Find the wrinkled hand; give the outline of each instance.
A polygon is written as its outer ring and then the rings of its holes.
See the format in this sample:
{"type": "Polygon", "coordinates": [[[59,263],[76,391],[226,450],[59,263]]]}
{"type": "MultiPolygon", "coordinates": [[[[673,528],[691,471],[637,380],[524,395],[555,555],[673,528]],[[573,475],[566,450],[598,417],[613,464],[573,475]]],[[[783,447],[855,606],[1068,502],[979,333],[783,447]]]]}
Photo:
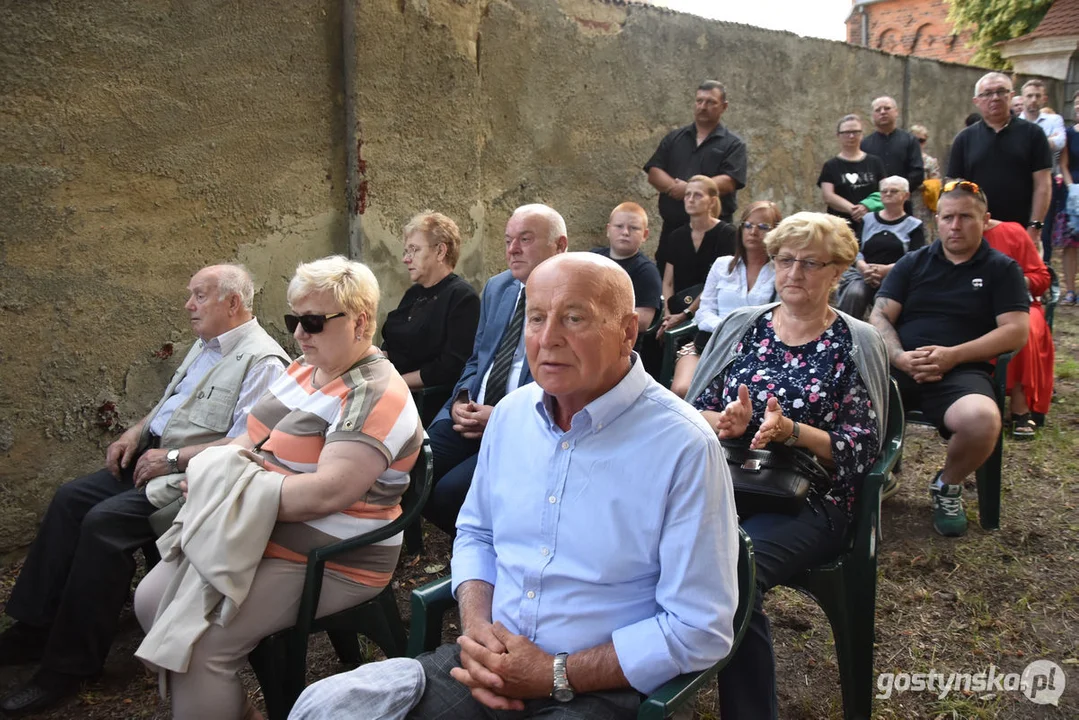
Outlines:
{"type": "Polygon", "coordinates": [[[683,323],[687,318],[686,313],[682,312],[681,313],[669,314],[665,316],[656,333],[657,340],[661,338],[666,331],[683,323]]]}
{"type": "Polygon", "coordinates": [[[881,271],[882,266],[877,264],[867,264],[866,269],[863,273],[863,279],[867,286],[878,288],[883,278],[882,269],[881,271]]]}
{"type": "Polygon", "coordinates": [[[480,439],[484,431],[494,407],[489,405],[482,405],[471,401],[466,403],[462,402],[454,404],[451,408],[451,415],[454,421],[453,429],[467,439],[480,439]]]}
{"type": "Polygon", "coordinates": [[[166,459],[167,450],[160,448],[146,450],[139,458],[134,469],[134,487],[140,487],[153,478],[163,475],[169,474],[171,470],[166,459]]]}
{"type": "Polygon", "coordinates": [[[852,209],[850,213],[852,220],[859,221],[868,213],[868,209],[863,205],[859,204],[855,204],[852,209]]]}
{"type": "Polygon", "coordinates": [[[670,197],[676,200],[683,200],[688,184],[685,180],[676,179],[667,192],[670,197]]]}
{"type": "Polygon", "coordinates": [[[912,359],[913,377],[918,382],[934,382],[939,380],[957,364],[954,352],[954,348],[934,345],[918,347],[914,352],[916,353],[912,359]]]}
{"type": "Polygon", "coordinates": [[[787,430],[784,421],[785,417],[776,397],[771,395],[767,401],[764,417],[761,425],[750,444],[750,449],[760,449],[770,443],[781,439],[785,440],[787,436],[787,430]]]}
{"type": "Polygon", "coordinates": [[[741,437],[745,433],[752,416],[752,407],[748,388],[745,384],[741,384],[738,389],[738,398],[727,405],[716,417],[713,427],[720,439],[728,439],[741,437]]]}
{"type": "Polygon", "coordinates": [[[106,453],[106,467],[113,476],[120,480],[122,470],[127,468],[138,447],[138,434],[129,429],[122,434],[119,438],[108,446],[106,453]]]}
{"type": "Polygon", "coordinates": [[[549,697],[553,687],[553,656],[545,652],[525,637],[512,633],[499,622],[489,626],[492,636],[506,649],[501,653],[495,652],[467,635],[459,637],[462,667],[451,669],[451,676],[470,688],[473,696],[477,701],[493,709],[524,710],[523,699],[549,697]]]}

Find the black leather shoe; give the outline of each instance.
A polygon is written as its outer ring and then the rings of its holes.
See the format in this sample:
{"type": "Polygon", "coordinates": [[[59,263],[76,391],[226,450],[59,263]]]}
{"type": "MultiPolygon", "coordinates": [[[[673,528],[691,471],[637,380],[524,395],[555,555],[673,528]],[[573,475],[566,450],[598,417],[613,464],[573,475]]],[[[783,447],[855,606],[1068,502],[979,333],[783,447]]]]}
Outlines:
{"type": "Polygon", "coordinates": [[[14,718],[37,713],[50,708],[72,696],[78,691],[79,683],[76,678],[69,681],[42,683],[37,680],[32,680],[20,688],[5,696],[0,702],[0,711],[6,717],[14,718]]]}
{"type": "Polygon", "coordinates": [[[48,629],[38,628],[17,622],[0,634],[0,666],[30,664],[41,660],[49,633],[48,629]]]}

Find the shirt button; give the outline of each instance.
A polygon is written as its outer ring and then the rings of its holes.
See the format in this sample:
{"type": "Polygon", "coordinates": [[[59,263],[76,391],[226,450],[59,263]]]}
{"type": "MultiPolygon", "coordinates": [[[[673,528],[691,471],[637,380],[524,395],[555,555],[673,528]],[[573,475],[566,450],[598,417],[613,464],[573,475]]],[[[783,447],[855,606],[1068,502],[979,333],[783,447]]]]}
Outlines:
{"type": "Polygon", "coordinates": [[[603,423],[599,423],[597,426],[597,430],[602,430],[604,426],[603,423]]]}
{"type": "Polygon", "coordinates": [[[548,548],[547,547],[543,547],[542,549],[541,547],[541,554],[544,556],[548,556],[550,552],[548,548]]]}
{"type": "Polygon", "coordinates": [[[556,497],[552,495],[553,496],[549,496],[548,500],[550,504],[553,504],[557,502],[557,501],[556,497]]]}
{"type": "Polygon", "coordinates": [[[561,448],[564,450],[569,449],[569,443],[564,441],[561,445],[561,448]]]}
{"type": "Polygon", "coordinates": [[[526,595],[528,599],[534,599],[535,597],[535,592],[531,591],[528,591],[526,595]]]}

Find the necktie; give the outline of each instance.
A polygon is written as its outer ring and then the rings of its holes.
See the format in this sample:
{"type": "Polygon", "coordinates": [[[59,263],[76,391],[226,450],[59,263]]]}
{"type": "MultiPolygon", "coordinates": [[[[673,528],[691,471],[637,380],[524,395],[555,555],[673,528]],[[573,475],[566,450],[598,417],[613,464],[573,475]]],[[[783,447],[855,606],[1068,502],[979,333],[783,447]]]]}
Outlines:
{"type": "Polygon", "coordinates": [[[513,316],[500,342],[493,361],[485,392],[484,404],[494,406],[506,395],[508,381],[514,355],[520,339],[523,326],[526,301],[524,289],[519,296],[513,316]]]}

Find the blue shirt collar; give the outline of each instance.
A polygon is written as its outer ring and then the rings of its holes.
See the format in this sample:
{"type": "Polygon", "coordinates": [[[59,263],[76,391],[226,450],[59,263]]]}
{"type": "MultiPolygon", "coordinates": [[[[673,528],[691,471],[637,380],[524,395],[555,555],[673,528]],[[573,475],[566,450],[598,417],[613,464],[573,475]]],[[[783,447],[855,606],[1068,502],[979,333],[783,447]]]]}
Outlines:
{"type": "MultiPolygon", "coordinates": [[[[631,366],[628,372],[611,390],[597,398],[575,414],[571,420],[571,430],[576,433],[597,432],[607,425],[632,406],[648,385],[651,379],[645,370],[638,354],[634,351],[631,356],[631,366]]],[[[549,429],[560,434],[563,432],[553,419],[553,397],[544,390],[535,404],[535,409],[549,429]]]]}

